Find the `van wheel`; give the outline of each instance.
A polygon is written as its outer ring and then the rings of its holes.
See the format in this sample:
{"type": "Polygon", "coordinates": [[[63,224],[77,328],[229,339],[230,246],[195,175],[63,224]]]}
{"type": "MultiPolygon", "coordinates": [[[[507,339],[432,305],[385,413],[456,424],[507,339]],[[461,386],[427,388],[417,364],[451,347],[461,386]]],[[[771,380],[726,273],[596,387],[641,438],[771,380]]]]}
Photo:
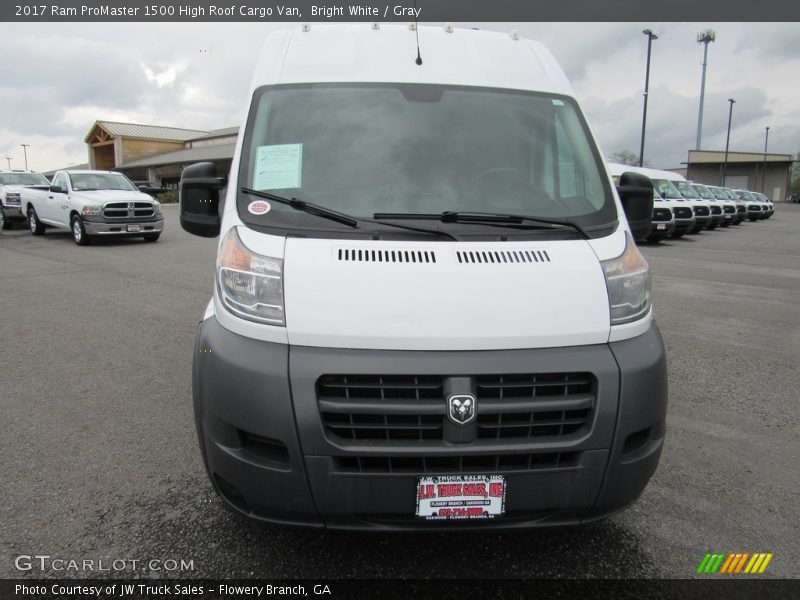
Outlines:
{"type": "Polygon", "coordinates": [[[142,236],[145,241],[148,242],[155,242],[159,239],[160,235],[160,233],[155,233],[153,234],[146,234],[142,236]]]}
{"type": "Polygon", "coordinates": [[[45,231],[45,227],[38,218],[35,209],[31,208],[28,211],[28,219],[29,229],[32,234],[36,236],[43,235],[45,231]]]}
{"type": "Polygon", "coordinates": [[[71,224],[72,237],[76,244],[82,246],[88,245],[91,241],[91,238],[86,233],[84,225],[81,218],[76,215],[72,217],[71,224]]]}

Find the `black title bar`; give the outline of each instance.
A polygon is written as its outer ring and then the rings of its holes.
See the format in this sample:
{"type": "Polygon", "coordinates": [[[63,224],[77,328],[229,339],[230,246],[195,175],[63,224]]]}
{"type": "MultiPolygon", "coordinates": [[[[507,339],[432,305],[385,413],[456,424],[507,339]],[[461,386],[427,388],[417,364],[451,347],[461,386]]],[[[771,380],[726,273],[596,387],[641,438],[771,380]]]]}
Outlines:
{"type": "Polygon", "coordinates": [[[416,19],[429,22],[464,21],[470,22],[507,21],[627,22],[636,21],[666,22],[685,21],[739,22],[800,21],[800,3],[783,0],[761,0],[757,2],[731,2],[727,0],[662,0],[658,2],[644,2],[640,0],[417,0],[415,9],[413,0],[398,0],[394,2],[367,0],[351,2],[331,0],[244,0],[151,0],[146,2],[134,0],[66,0],[50,2],[32,0],[0,2],[0,20],[10,22],[155,22],[163,21],[188,22],[229,22],[392,21],[407,22],[416,19]]]}

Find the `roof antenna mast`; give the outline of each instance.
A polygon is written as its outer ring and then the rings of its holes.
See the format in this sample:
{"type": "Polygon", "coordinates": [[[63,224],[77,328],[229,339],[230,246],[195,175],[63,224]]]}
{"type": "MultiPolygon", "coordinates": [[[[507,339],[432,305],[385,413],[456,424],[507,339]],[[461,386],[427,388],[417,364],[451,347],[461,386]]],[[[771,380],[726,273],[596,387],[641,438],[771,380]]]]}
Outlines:
{"type": "Polygon", "coordinates": [[[418,17],[417,19],[418,12],[416,4],[416,0],[413,1],[414,8],[414,19],[416,39],[417,53],[417,57],[415,61],[416,65],[422,65],[422,61],[420,51],[419,41],[418,22],[418,17]]]}

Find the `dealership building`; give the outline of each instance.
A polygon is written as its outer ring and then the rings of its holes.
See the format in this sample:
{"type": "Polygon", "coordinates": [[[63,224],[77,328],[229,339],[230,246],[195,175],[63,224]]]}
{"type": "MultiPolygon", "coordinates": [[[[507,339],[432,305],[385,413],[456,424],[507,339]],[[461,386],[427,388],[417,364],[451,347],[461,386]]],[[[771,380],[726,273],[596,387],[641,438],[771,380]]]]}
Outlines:
{"type": "Polygon", "coordinates": [[[793,159],[792,155],[746,152],[728,152],[726,163],[725,151],[690,150],[684,174],[688,180],[710,185],[719,185],[735,189],[746,189],[766,194],[772,201],[785,201],[790,184],[790,176],[793,159]]]}

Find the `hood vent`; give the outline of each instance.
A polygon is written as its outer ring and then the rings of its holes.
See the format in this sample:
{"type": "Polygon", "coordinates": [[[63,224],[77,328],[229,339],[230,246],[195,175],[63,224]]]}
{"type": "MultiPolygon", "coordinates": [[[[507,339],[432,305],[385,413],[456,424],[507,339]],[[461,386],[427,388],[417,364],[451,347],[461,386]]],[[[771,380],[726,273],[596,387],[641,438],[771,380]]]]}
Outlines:
{"type": "Polygon", "coordinates": [[[547,251],[540,250],[470,250],[468,251],[456,251],[456,257],[459,263],[474,264],[493,264],[516,263],[547,263],[551,262],[547,251]]]}
{"type": "Polygon", "coordinates": [[[339,248],[337,251],[338,261],[385,263],[407,263],[427,264],[436,263],[436,257],[434,251],[403,250],[339,248]]]}

